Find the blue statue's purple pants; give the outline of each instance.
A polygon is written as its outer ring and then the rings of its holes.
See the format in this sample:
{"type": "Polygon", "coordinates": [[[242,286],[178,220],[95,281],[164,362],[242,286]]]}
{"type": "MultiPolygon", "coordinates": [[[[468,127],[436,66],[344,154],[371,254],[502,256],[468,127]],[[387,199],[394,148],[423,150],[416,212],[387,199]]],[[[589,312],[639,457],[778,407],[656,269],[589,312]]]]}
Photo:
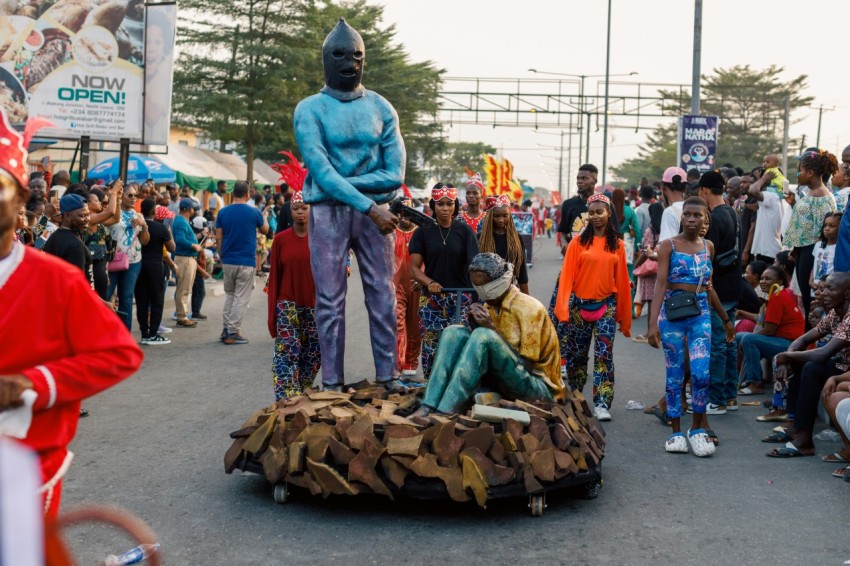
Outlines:
{"type": "Polygon", "coordinates": [[[377,382],[391,381],[396,371],[396,301],[393,280],[394,234],[383,236],[373,221],[363,214],[344,204],[312,204],[310,210],[309,237],[312,273],[316,286],[316,304],[315,317],[321,350],[322,380],[324,386],[344,385],[345,315],[347,284],[345,265],[349,248],[355,252],[364,291],[366,308],[369,318],[371,343],[377,382]]]}

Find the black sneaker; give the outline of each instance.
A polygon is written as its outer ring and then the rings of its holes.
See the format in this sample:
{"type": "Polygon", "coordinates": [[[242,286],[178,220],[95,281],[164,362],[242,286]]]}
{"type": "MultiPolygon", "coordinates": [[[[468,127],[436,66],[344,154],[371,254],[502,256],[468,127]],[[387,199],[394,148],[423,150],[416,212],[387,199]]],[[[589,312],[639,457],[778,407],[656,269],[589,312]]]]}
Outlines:
{"type": "Polygon", "coordinates": [[[193,313],[191,317],[193,321],[194,320],[207,320],[208,318],[207,316],[200,313],[193,313]]]}
{"type": "Polygon", "coordinates": [[[171,340],[160,335],[156,333],[156,335],[147,338],[143,338],[141,342],[144,345],[163,345],[170,344],[171,340]]]}

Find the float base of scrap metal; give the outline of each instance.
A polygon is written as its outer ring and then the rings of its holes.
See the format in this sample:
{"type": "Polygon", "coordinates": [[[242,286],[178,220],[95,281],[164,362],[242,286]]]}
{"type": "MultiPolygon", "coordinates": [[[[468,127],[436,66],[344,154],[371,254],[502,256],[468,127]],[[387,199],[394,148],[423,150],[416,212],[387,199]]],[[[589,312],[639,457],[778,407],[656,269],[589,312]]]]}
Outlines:
{"type": "Polygon", "coordinates": [[[494,393],[479,393],[467,414],[444,415],[433,414],[426,418],[406,418],[419,406],[421,393],[389,394],[382,386],[363,381],[345,392],[308,391],[305,395],[278,402],[253,414],[240,429],[230,434],[233,442],[224,457],[226,473],[239,469],[263,474],[274,487],[274,501],[286,503],[293,485],[317,495],[343,494],[347,495],[370,494],[421,499],[450,499],[459,503],[473,500],[483,508],[490,499],[527,496],[532,515],[543,515],[546,492],[573,487],[585,498],[595,498],[601,483],[601,461],[604,456],[605,433],[580,392],[568,392],[565,403],[509,401],[494,393]]]}

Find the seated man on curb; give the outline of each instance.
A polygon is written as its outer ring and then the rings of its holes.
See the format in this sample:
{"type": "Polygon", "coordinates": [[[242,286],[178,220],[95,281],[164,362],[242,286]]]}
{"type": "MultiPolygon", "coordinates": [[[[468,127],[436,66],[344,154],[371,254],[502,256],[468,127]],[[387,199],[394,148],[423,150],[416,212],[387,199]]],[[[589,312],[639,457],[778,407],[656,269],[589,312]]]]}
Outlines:
{"type": "Polygon", "coordinates": [[[459,413],[482,383],[510,397],[525,400],[563,400],[565,389],[560,372],[559,344],[556,332],[544,306],[537,299],[521,293],[514,283],[513,266],[494,253],[480,253],[474,257],[469,266],[470,277],[475,290],[486,305],[474,304],[469,311],[471,331],[459,325],[448,326],[441,336],[421,408],[411,416],[423,417],[435,411],[445,414],[459,413]]]}
{"type": "Polygon", "coordinates": [[[775,433],[767,437],[764,441],[785,443],[783,447],[770,451],[767,456],[784,458],[815,455],[815,448],[812,438],[818,403],[825,383],[829,378],[850,370],[850,301],[850,273],[836,272],[829,276],[821,287],[823,306],[829,313],[817,326],[793,342],[786,351],[776,356],[776,379],[785,381],[793,369],[796,376],[788,382],[787,408],[790,413],[795,408],[794,427],[784,432],[775,433]],[[806,350],[806,348],[828,334],[833,338],[823,347],[806,350]]]}

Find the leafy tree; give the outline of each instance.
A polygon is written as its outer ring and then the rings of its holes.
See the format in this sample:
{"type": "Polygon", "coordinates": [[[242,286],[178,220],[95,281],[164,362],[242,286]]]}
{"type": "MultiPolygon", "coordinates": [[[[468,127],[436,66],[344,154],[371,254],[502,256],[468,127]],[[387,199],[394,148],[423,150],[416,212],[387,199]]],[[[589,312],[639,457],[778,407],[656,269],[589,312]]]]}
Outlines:
{"type": "MultiPolygon", "coordinates": [[[[733,163],[746,169],[761,163],[764,154],[781,152],[786,94],[789,100],[792,116],[795,109],[809,106],[814,99],[802,94],[807,87],[805,74],[784,82],[780,76],[784,68],[773,65],[761,70],[753,69],[748,65],[739,65],[729,68],[716,68],[711,75],[702,77],[701,114],[716,115],[720,118],[718,137],[717,164],[733,163]]],[[[647,137],[647,141],[639,150],[638,156],[627,160],[612,169],[614,174],[630,183],[636,182],[642,177],[659,178],[665,168],[677,164],[676,147],[676,123],[659,125],[647,137]]],[[[660,90],[665,110],[674,115],[689,113],[691,100],[688,92],[660,90]]],[[[794,145],[794,140],[789,140],[789,147],[794,145]]]]}
{"type": "Polygon", "coordinates": [[[487,144],[479,142],[445,142],[441,144],[439,153],[428,162],[428,167],[431,174],[442,182],[448,182],[459,186],[463,186],[468,177],[466,169],[482,173],[482,178],[487,178],[483,169],[483,154],[496,154],[496,148],[487,144]]]}
{"type": "Polygon", "coordinates": [[[397,110],[408,153],[407,181],[414,186],[425,183],[421,166],[438,153],[440,146],[440,125],[436,121],[437,97],[442,71],[429,62],[412,62],[402,46],[396,42],[395,26],[382,27],[383,7],[368,4],[363,0],[333,3],[314,0],[185,0],[180,7],[188,9],[179,40],[183,48],[177,67],[173,100],[176,120],[208,130],[213,139],[238,142],[245,153],[250,175],[254,157],[275,161],[280,150],[291,149],[297,153],[292,121],[295,106],[303,98],[318,91],[324,85],[320,45],[341,16],[362,34],[366,47],[364,85],[385,97],[397,110]]]}
{"type": "Polygon", "coordinates": [[[299,59],[293,39],[303,4],[290,0],[186,0],[181,3],[182,17],[178,39],[181,48],[174,79],[173,108],[176,122],[189,124],[207,131],[211,137],[224,143],[235,140],[244,146],[249,178],[253,178],[253,162],[256,148],[268,140],[280,113],[278,100],[297,88],[288,81],[287,64],[299,59]]]}

